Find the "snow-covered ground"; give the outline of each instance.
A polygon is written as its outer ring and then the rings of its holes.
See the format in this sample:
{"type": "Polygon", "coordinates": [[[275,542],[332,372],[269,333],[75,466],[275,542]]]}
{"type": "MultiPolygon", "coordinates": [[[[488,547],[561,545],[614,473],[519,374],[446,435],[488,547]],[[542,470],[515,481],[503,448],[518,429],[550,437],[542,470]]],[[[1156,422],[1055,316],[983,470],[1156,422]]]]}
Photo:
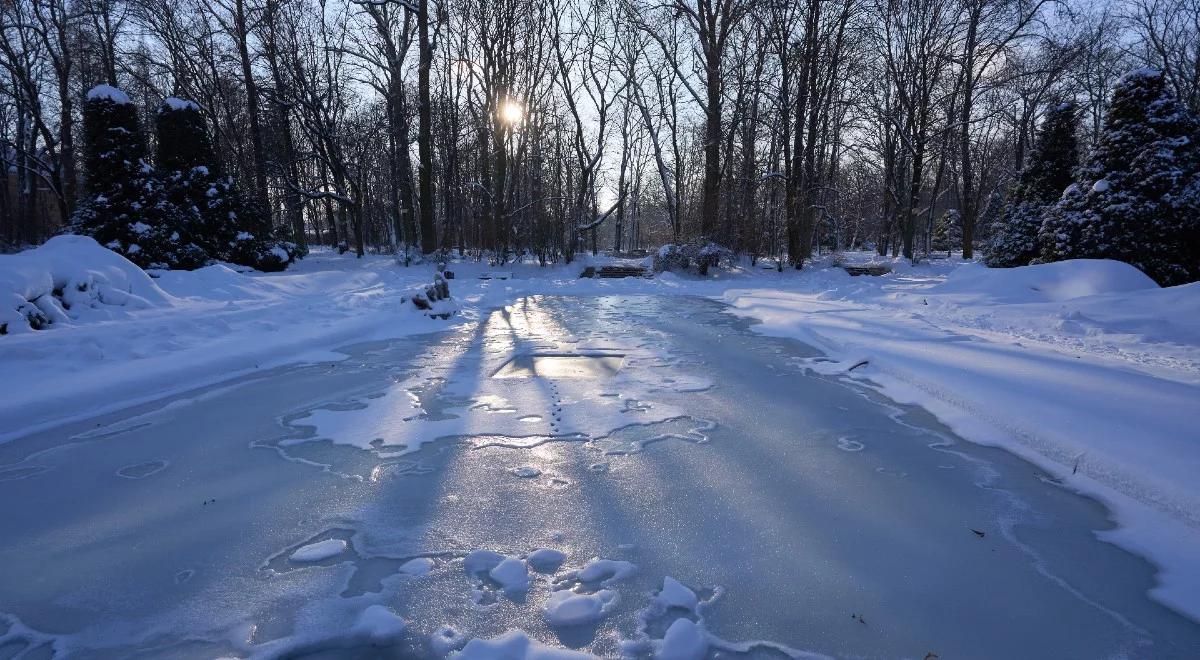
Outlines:
{"type": "MultiPolygon", "coordinates": [[[[1159,568],[1154,598],[1200,620],[1200,410],[1200,284],[1161,289],[1132,268],[1115,262],[1079,261],[1001,271],[948,259],[914,267],[897,260],[881,260],[894,271],[882,277],[851,277],[824,258],[800,273],[745,267],[704,280],[668,274],[649,279],[581,280],[577,276],[590,259],[548,269],[529,264],[496,268],[475,262],[454,263],[450,286],[462,312],[448,321],[427,318],[401,298],[433,281],[432,264],[403,268],[386,256],[364,258],[319,251],[281,274],[240,273],[223,266],[146,276],[85,239],[66,238],[20,256],[0,256],[0,297],[44,308],[50,327],[0,336],[0,378],[10,385],[0,403],[0,442],[11,441],[64,424],[276,366],[344,358],[338,347],[454,327],[464,332],[526,296],[636,294],[705,296],[728,304],[727,313],[757,320],[756,333],[799,339],[824,355],[793,359],[795,368],[857,381],[899,403],[920,405],[965,439],[1009,449],[1041,466],[1053,480],[1106,502],[1119,525],[1100,537],[1150,558],[1159,568]]],[[[482,431],[447,416],[408,425],[382,398],[354,404],[383,414],[350,415],[343,408],[316,407],[292,419],[341,444],[387,455],[374,439],[393,436],[406,453],[439,436],[482,431]]],[[[602,400],[566,400],[550,432],[586,434],[621,450],[647,441],[604,434],[625,411],[607,410],[602,400]]],[[[543,616],[550,622],[601,618],[618,603],[615,591],[597,590],[547,600],[543,616]]],[[[490,657],[503,648],[521,658],[551,651],[519,631],[467,644],[449,629],[445,643],[468,657],[490,657]]],[[[346,620],[359,639],[387,640],[403,633],[404,623],[383,606],[373,605],[346,620]]],[[[679,619],[641,651],[667,645],[686,656],[723,641],[705,636],[687,619],[679,619]]],[[[337,562],[348,541],[326,535],[290,549],[293,562],[337,562]]],[[[521,560],[501,555],[486,570],[493,582],[520,586],[538,562],[533,551],[521,560]]],[[[653,369],[630,381],[632,389],[687,391],[708,386],[677,372],[645,380],[653,369]]],[[[503,378],[449,387],[469,387],[484,410],[505,410],[503,378]]],[[[666,404],[644,415],[648,424],[666,423],[682,414],[666,404]]],[[[499,436],[515,436],[532,415],[523,414],[491,430],[499,436]]],[[[519,481],[545,478],[534,466],[514,465],[510,471],[519,481]]],[[[484,338],[484,347],[517,350],[510,338],[484,338]]],[[[650,350],[626,358],[651,366],[663,358],[650,350]]],[[[513,328],[512,333],[549,337],[545,328],[513,328]]],[[[841,259],[858,264],[876,260],[869,254],[847,254],[841,259]]],[[[853,452],[855,439],[841,439],[838,448],[853,452]]],[[[671,431],[687,439],[696,429],[671,431]]],[[[305,616],[329,615],[319,607],[305,616]]]]}

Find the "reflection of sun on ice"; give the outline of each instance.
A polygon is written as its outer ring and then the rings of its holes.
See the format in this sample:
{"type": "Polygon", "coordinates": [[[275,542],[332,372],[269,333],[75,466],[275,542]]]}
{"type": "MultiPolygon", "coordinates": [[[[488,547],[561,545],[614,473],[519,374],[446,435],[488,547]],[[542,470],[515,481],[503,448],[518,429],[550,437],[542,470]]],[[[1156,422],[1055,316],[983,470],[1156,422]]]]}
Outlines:
{"type": "Polygon", "coordinates": [[[506,122],[512,124],[518,124],[523,118],[523,109],[521,105],[513,101],[506,101],[501,107],[500,111],[502,119],[506,122]]]}

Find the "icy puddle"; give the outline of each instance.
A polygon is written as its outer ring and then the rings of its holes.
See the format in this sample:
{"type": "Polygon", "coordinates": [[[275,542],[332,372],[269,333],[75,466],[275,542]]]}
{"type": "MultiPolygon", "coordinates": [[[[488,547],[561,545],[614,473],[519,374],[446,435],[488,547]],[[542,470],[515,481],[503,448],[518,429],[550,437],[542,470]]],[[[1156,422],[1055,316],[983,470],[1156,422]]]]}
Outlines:
{"type": "Polygon", "coordinates": [[[520,356],[506,363],[493,377],[500,378],[526,378],[537,377],[554,379],[559,378],[573,379],[578,378],[604,378],[614,376],[624,364],[624,355],[590,354],[577,355],[567,354],[537,355],[520,356]]]}
{"type": "Polygon", "coordinates": [[[1019,458],[959,441],[922,410],[895,405],[860,385],[807,371],[820,356],[795,341],[759,337],[715,303],[701,299],[614,296],[588,299],[532,297],[440,334],[350,348],[344,362],[283,369],[0,445],[0,658],[429,657],[525,657],[549,647],[611,657],[813,657],[1004,658],[1197,657],[1200,626],[1147,598],[1155,576],[1152,565],[1095,537],[1111,525],[1101,505],[1071,493],[1019,458]]]}

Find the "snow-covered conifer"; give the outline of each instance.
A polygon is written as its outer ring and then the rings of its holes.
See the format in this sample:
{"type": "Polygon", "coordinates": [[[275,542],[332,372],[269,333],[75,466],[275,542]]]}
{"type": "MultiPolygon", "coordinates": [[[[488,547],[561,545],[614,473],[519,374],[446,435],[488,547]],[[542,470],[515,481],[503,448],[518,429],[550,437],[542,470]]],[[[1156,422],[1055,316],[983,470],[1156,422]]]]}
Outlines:
{"type": "Polygon", "coordinates": [[[1038,236],[1046,210],[1060,198],[1063,192],[1072,182],[1072,176],[1078,164],[1077,109],[1072,103],[1061,103],[1050,109],[1041,125],[1027,164],[1020,174],[1005,210],[992,227],[992,234],[986,250],[985,262],[992,267],[1007,267],[1027,265],[1039,256],[1038,236]]]}
{"type": "Polygon", "coordinates": [[[99,85],[89,92],[83,107],[88,196],[82,200],[72,219],[73,230],[89,236],[144,268],[195,268],[209,261],[205,251],[187,239],[187,227],[197,217],[191,208],[177,204],[169,190],[145,161],[145,143],[135,107],[122,91],[107,85],[99,85]]]}
{"type": "Polygon", "coordinates": [[[1139,69],[1128,74],[1117,84],[1098,143],[1079,171],[1078,177],[1044,219],[1039,238],[1043,261],[1073,258],[1110,258],[1133,264],[1164,286],[1200,279],[1200,128],[1196,119],[1177,101],[1159,70],[1139,69]]]}

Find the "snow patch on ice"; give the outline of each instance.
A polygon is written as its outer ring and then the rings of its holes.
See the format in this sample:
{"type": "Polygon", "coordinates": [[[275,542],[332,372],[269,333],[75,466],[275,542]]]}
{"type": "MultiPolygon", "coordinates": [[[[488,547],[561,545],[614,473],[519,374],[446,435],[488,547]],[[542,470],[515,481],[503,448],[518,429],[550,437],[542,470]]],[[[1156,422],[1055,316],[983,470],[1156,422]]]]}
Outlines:
{"type": "Polygon", "coordinates": [[[615,591],[603,589],[591,594],[578,594],[568,590],[554,591],[544,606],[545,619],[551,626],[571,626],[594,622],[603,618],[618,604],[619,596],[615,591]]]}
{"type": "Polygon", "coordinates": [[[340,539],[328,539],[306,545],[293,552],[289,557],[291,561],[304,563],[317,562],[339,555],[347,549],[347,541],[340,539]]]}
{"type": "Polygon", "coordinates": [[[596,657],[586,653],[565,649],[551,647],[534,640],[521,630],[511,630],[498,637],[491,639],[473,639],[452,657],[458,660],[586,660],[596,657]]]}

